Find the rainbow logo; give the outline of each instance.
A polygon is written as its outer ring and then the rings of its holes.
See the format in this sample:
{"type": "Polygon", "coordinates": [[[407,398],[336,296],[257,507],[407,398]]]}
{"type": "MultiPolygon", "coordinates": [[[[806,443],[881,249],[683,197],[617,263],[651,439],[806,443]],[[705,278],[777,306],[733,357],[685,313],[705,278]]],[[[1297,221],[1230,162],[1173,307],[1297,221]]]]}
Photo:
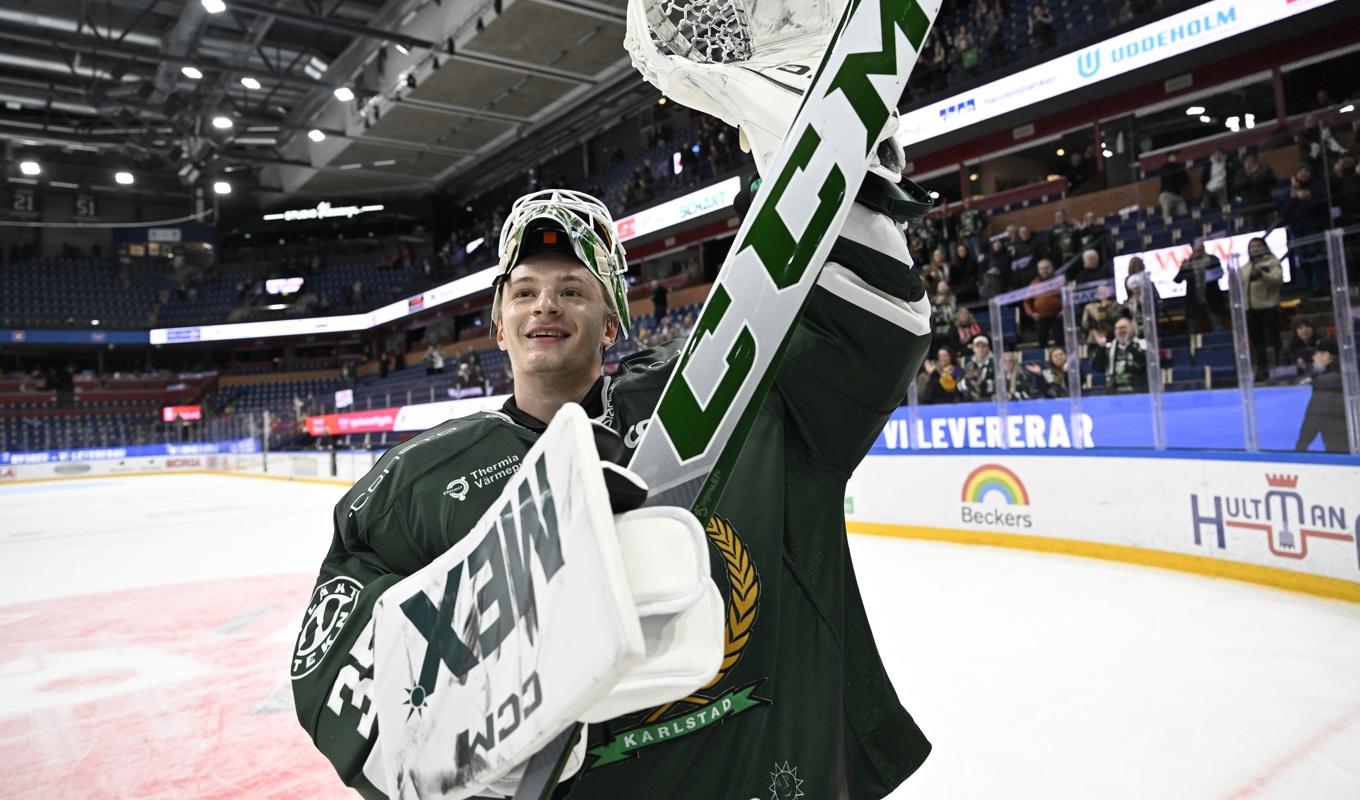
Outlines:
{"type": "Polygon", "coordinates": [[[961,495],[961,501],[967,503],[984,503],[991,496],[999,497],[1003,504],[1027,506],[1031,503],[1027,490],[1023,483],[1013,471],[999,464],[985,464],[970,472],[963,485],[961,495]]]}

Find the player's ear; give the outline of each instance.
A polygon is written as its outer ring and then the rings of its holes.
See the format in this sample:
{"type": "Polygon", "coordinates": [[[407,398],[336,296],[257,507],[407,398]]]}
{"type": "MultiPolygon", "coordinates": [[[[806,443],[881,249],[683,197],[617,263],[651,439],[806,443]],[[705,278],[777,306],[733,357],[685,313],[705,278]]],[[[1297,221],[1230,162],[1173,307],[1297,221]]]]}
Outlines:
{"type": "Polygon", "coordinates": [[[611,347],[618,341],[621,325],[619,318],[616,314],[611,313],[606,316],[604,328],[603,346],[606,350],[611,347]]]}
{"type": "Polygon", "coordinates": [[[502,351],[506,351],[507,349],[503,327],[499,321],[493,321],[494,338],[498,348],[502,351]]]}

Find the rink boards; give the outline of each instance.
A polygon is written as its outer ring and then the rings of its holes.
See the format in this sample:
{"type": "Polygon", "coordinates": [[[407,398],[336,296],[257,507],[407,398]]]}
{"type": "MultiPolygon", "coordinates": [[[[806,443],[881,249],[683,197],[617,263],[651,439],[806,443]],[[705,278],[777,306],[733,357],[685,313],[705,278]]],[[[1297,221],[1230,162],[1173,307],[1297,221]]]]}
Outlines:
{"type": "Polygon", "coordinates": [[[876,455],[867,457],[850,481],[846,501],[848,528],[854,532],[1012,547],[1104,558],[1249,581],[1329,597],[1360,601],[1360,461],[1347,457],[1257,456],[1207,453],[1155,454],[1144,451],[1103,451],[1085,456],[993,451],[963,455],[876,455]]]}
{"type": "MultiPolygon", "coordinates": [[[[1084,454],[993,450],[954,455],[901,453],[868,456],[851,479],[845,501],[850,532],[1011,547],[1101,558],[1247,581],[1360,603],[1360,459],[1343,456],[1277,454],[1260,456],[1206,452],[1156,453],[1142,450],[1102,450],[1084,454]]],[[[260,453],[207,452],[211,445],[174,446],[154,455],[131,455],[129,450],[60,452],[39,463],[0,463],[0,483],[202,472],[348,485],[360,479],[382,453],[369,451],[260,453]]]]}

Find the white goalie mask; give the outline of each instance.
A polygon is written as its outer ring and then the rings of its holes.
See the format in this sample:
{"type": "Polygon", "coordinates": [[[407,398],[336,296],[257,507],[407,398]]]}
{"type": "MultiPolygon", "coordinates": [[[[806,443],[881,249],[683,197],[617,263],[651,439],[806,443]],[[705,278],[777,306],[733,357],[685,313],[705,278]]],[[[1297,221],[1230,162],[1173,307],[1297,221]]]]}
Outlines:
{"type": "Polygon", "coordinates": [[[628,338],[630,323],[626,283],[623,277],[627,270],[625,252],[619,241],[612,216],[602,202],[586,193],[562,189],[537,191],[523,196],[514,203],[502,227],[499,242],[499,270],[496,278],[492,310],[492,321],[500,321],[503,289],[511,271],[526,255],[546,249],[573,255],[602,283],[613,310],[618,315],[621,337],[628,338]]]}

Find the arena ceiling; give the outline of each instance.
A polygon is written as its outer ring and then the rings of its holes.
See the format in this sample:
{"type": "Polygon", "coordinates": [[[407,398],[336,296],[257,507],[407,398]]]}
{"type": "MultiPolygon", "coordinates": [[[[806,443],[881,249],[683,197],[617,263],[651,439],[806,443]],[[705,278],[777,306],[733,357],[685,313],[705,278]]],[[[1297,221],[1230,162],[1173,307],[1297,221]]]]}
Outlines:
{"type": "Polygon", "coordinates": [[[0,0],[0,140],[96,152],[179,174],[182,182],[249,174],[264,197],[422,191],[455,184],[458,190],[481,189],[527,169],[657,95],[632,72],[623,45],[625,0],[57,0],[0,0]]]}

